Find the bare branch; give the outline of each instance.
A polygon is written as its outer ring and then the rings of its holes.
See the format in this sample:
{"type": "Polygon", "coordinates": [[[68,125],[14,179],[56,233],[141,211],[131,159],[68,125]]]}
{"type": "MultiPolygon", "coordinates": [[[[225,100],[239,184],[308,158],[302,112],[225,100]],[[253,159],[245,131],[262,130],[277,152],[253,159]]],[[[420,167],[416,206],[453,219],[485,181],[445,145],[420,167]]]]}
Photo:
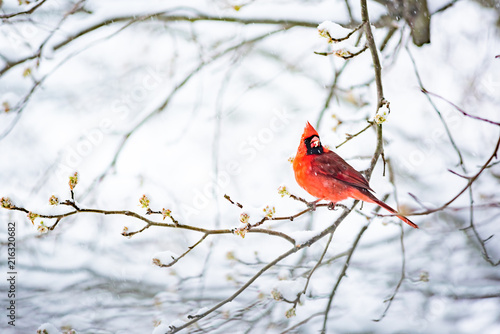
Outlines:
{"type": "MultiPolygon", "coordinates": [[[[377,110],[386,103],[384,96],[382,82],[382,76],[381,72],[382,68],[379,59],[378,52],[372,32],[366,0],[361,0],[361,11],[362,21],[365,23],[364,28],[368,46],[369,46],[372,57],[375,75],[375,80],[377,91],[377,110]]],[[[369,182],[371,175],[379,157],[383,152],[383,146],[382,125],[376,125],[377,141],[377,145],[366,175],[369,182]]]]}
{"type": "Polygon", "coordinates": [[[194,318],[181,326],[172,328],[168,333],[171,334],[176,333],[189,326],[195,323],[201,319],[212,313],[224,305],[232,301],[245,290],[258,278],[264,273],[282,260],[304,248],[310,246],[328,234],[333,233],[339,225],[347,216],[352,210],[344,210],[342,214],[337,219],[335,222],[316,236],[310,239],[302,245],[297,245],[270,262],[249,279],[245,284],[228,298],[220,302],[205,312],[201,314],[191,317],[194,318]]]}
{"type": "Polygon", "coordinates": [[[33,13],[34,12],[48,0],[42,0],[29,9],[25,11],[9,14],[0,15],[0,19],[8,19],[16,16],[23,15],[28,15],[33,13]]]}
{"type": "MultiPolygon", "coordinates": [[[[362,236],[367,229],[369,225],[364,225],[358,234],[348,255],[343,267],[331,292],[328,301],[325,311],[322,330],[321,331],[322,334],[326,333],[326,327],[329,313],[333,299],[336,293],[338,287],[343,278],[346,274],[347,269],[349,266],[351,258],[362,236]]],[[[354,203],[357,204],[358,200],[354,203]]]]}
{"type": "Polygon", "coordinates": [[[252,39],[243,41],[218,53],[207,60],[202,62],[181,81],[175,86],[160,106],[154,109],[135,125],[133,128],[123,135],[122,140],[118,146],[113,156],[113,159],[103,172],[97,177],[94,180],[87,190],[83,195],[83,197],[87,196],[90,192],[97,184],[101,183],[116,164],[125,146],[129,139],[134,133],[151,119],[165,110],[178,91],[185,85],[199,72],[206,66],[222,57],[230,52],[238,49],[246,45],[250,45],[282,31],[286,30],[288,28],[285,28],[262,34],[252,39]]]}
{"type": "Polygon", "coordinates": [[[232,200],[231,199],[229,195],[225,194],[224,197],[226,199],[232,204],[235,205],[241,209],[243,208],[243,205],[237,202],[235,202],[232,200]]]}
{"type": "MultiPolygon", "coordinates": [[[[136,232],[124,232],[123,236],[132,236],[145,230],[152,226],[175,228],[189,230],[211,235],[214,234],[234,234],[234,229],[207,229],[195,226],[183,224],[167,223],[155,222],[135,212],[126,210],[110,210],[75,208],[75,210],[63,214],[51,215],[39,214],[39,218],[57,219],[56,223],[50,230],[54,229],[61,219],[81,213],[91,213],[107,215],[122,215],[132,217],[141,220],[147,224],[140,230],[136,232]]],[[[267,229],[254,228],[247,232],[266,234],[282,238],[295,245],[295,240],[284,233],[267,229]]],[[[21,207],[14,206],[14,207],[8,209],[29,213],[30,211],[21,207]]],[[[69,200],[61,204],[64,204],[73,206],[69,200]]]]}
{"type": "Polygon", "coordinates": [[[373,320],[373,321],[378,322],[382,320],[386,315],[401,286],[403,281],[405,278],[406,265],[406,261],[404,241],[404,230],[402,224],[400,224],[400,242],[402,255],[402,259],[401,272],[400,278],[396,286],[392,295],[387,299],[383,302],[387,303],[386,307],[382,314],[379,318],[373,320]]]}
{"type": "Polygon", "coordinates": [[[469,180],[468,181],[465,187],[456,195],[451,199],[439,207],[421,212],[413,213],[410,215],[426,215],[440,211],[446,208],[451,204],[458,198],[466,191],[470,188],[473,183],[477,180],[483,171],[484,171],[494,158],[496,158],[500,145],[500,138],[499,136],[495,147],[492,154],[482,166],[477,173],[472,176],[465,178],[469,180]]]}
{"type": "MultiPolygon", "coordinates": [[[[441,113],[428,94],[425,95],[438,116],[446,132],[452,146],[456,152],[459,160],[459,164],[462,168],[464,172],[466,172],[464,164],[462,155],[460,151],[453,138],[448,126],[441,113]]],[[[428,91],[424,87],[414,58],[408,47],[406,47],[407,52],[410,58],[413,65],[415,74],[419,85],[422,91],[428,91]]]]}
{"type": "Polygon", "coordinates": [[[336,51],[326,52],[318,52],[314,51],[315,54],[323,56],[333,55],[337,55],[337,56],[342,58],[346,60],[349,59],[353,58],[359,55],[368,49],[368,46],[365,45],[364,47],[357,52],[353,53],[349,52],[346,53],[348,54],[343,54],[343,52],[336,51]]]}
{"type": "Polygon", "coordinates": [[[194,244],[192,246],[188,247],[188,250],[186,251],[181,255],[174,259],[173,260],[173,261],[167,264],[160,264],[157,266],[164,267],[170,267],[177,263],[179,260],[185,256],[190,252],[197,246],[206,239],[206,237],[210,234],[204,234],[203,237],[194,244]]]}
{"type": "Polygon", "coordinates": [[[364,128],[358,132],[352,135],[350,134],[346,134],[346,138],[343,142],[336,146],[334,147],[338,148],[345,144],[345,143],[359,135],[364,132],[368,129],[373,126],[374,123],[370,121],[368,121],[369,124],[364,128]]]}
{"type": "Polygon", "coordinates": [[[421,91],[425,94],[431,95],[436,97],[446,102],[452,106],[458,111],[467,117],[489,123],[495,125],[500,126],[500,122],[495,122],[491,120],[487,119],[477,116],[472,115],[466,112],[455,104],[441,96],[437,94],[433,93],[429,91],[424,88],[421,88],[421,91]]]}
{"type": "Polygon", "coordinates": [[[315,266],[312,268],[307,277],[306,282],[306,283],[303,290],[299,293],[294,303],[294,308],[300,300],[301,295],[305,295],[307,291],[308,286],[313,274],[316,270],[321,264],[323,260],[323,259],[327,252],[333,238],[333,233],[331,233],[323,251],[315,266]]]}
{"type": "Polygon", "coordinates": [[[280,334],[295,333],[295,331],[294,330],[298,328],[308,322],[312,319],[316,317],[320,316],[324,314],[323,312],[319,312],[313,314],[307,318],[288,328],[280,334]]]}

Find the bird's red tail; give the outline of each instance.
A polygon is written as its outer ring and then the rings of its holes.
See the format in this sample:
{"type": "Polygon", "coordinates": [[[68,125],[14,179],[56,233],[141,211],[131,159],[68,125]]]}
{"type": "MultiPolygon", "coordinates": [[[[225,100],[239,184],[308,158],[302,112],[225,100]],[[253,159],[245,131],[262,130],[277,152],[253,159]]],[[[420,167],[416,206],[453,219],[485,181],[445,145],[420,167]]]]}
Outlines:
{"type": "Polygon", "coordinates": [[[396,216],[407,224],[414,228],[419,228],[418,225],[417,225],[404,216],[399,214],[398,212],[385,203],[381,201],[374,196],[370,193],[368,197],[368,199],[361,199],[365,201],[374,203],[380,206],[390,212],[396,214],[396,216]]]}

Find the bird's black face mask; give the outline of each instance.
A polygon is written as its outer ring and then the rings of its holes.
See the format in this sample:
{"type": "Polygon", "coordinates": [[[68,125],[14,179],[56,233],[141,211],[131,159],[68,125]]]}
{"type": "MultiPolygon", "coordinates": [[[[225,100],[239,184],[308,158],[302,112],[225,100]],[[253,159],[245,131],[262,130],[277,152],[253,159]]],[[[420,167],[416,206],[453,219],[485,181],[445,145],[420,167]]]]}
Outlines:
{"type": "Polygon", "coordinates": [[[306,146],[307,151],[307,155],[319,155],[324,153],[324,150],[322,146],[319,138],[316,134],[305,139],[304,142],[306,146]]]}

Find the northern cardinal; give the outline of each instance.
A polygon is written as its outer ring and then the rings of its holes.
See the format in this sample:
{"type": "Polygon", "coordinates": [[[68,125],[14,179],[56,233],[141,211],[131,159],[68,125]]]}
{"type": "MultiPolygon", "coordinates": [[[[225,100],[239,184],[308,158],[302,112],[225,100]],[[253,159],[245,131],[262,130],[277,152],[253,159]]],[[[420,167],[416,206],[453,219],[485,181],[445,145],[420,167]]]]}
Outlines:
{"type": "Polygon", "coordinates": [[[347,198],[351,198],[377,204],[388,211],[395,214],[399,218],[412,227],[418,228],[418,226],[389,206],[374,196],[368,182],[362,174],[357,171],[338,155],[332,151],[322,146],[319,136],[316,130],[307,122],[295,157],[293,163],[293,167],[296,180],[300,186],[310,194],[318,199],[314,204],[321,200],[326,200],[331,201],[332,205],[347,198]]]}

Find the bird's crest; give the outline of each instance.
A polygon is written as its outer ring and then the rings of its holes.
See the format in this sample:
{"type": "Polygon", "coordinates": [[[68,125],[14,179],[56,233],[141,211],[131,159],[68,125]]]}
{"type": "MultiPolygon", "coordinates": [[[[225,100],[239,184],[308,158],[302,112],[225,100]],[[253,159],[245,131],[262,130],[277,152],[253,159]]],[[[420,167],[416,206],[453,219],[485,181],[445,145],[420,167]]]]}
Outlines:
{"type": "Polygon", "coordinates": [[[318,133],[309,122],[307,122],[305,127],[304,130],[302,137],[302,141],[304,141],[304,139],[308,138],[314,135],[318,136],[319,137],[318,133]]]}

